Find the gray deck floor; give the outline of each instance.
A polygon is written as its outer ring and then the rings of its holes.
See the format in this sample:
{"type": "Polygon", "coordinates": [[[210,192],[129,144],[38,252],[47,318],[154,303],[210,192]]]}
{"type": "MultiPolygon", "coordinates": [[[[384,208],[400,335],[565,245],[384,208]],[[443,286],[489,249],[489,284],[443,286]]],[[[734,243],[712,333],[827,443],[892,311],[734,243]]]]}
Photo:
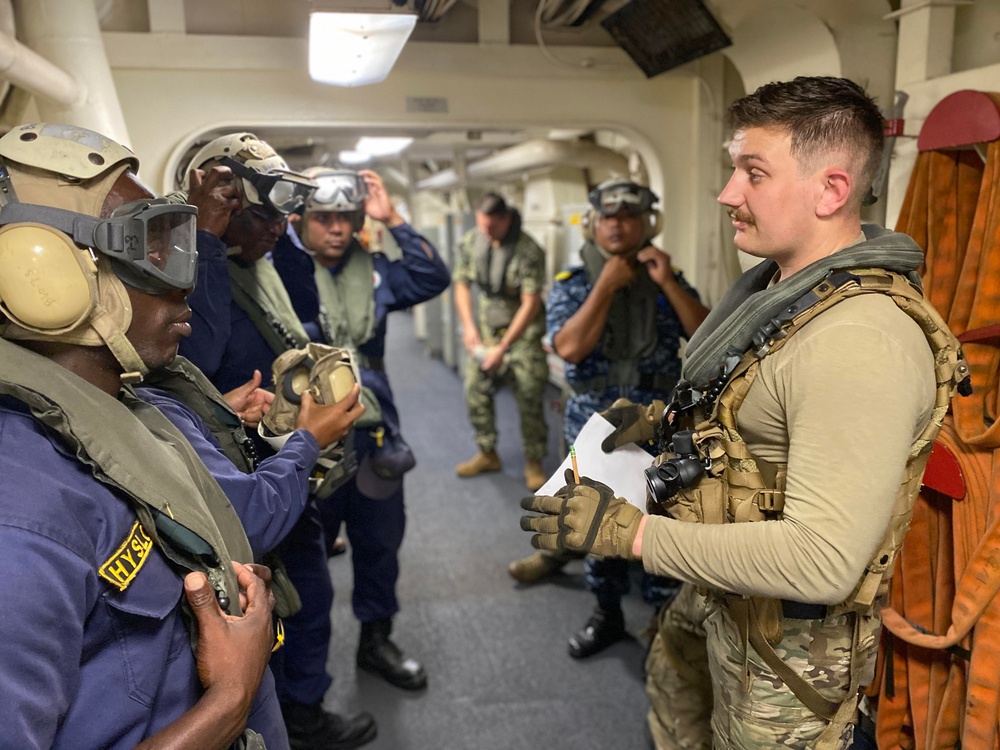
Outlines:
{"type": "MultiPolygon", "coordinates": [[[[401,313],[391,316],[387,362],[406,437],[417,457],[418,465],[406,478],[408,525],[401,555],[400,612],[395,619],[394,638],[406,652],[422,660],[429,674],[429,688],[422,694],[407,694],[354,667],[359,626],[350,609],[351,563],[348,555],[330,560],[336,595],[333,610],[334,636],[328,664],[335,681],[324,702],[331,711],[370,710],[378,722],[379,736],[369,747],[375,750],[629,750],[648,747],[643,726],[647,703],[641,683],[645,641],[636,636],[584,662],[569,658],[566,639],[584,623],[595,601],[584,587],[581,562],[572,563],[563,574],[531,587],[518,586],[506,573],[508,562],[531,552],[528,534],[519,530],[520,498],[526,494],[515,403],[507,390],[498,397],[499,452],[504,465],[503,472],[463,481],[454,475],[454,465],[472,455],[475,449],[465,412],[460,377],[439,360],[427,358],[422,345],[414,339],[411,316],[401,313]]],[[[633,592],[623,601],[628,629],[638,637],[648,624],[653,610],[642,602],[633,581],[633,592]]],[[[558,466],[559,418],[549,404],[550,451],[544,466],[550,472],[558,466]]]]}

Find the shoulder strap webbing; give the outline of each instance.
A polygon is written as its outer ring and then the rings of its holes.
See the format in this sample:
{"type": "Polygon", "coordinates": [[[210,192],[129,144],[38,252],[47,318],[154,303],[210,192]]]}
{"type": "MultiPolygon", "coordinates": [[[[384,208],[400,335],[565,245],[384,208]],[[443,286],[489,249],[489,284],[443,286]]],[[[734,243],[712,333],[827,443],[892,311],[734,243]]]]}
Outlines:
{"type": "Polygon", "coordinates": [[[245,267],[231,258],[228,265],[232,286],[233,301],[245,312],[276,356],[291,348],[297,348],[305,345],[309,339],[295,313],[287,293],[276,271],[265,258],[245,267]]]}
{"type": "Polygon", "coordinates": [[[144,384],[166,391],[197,414],[218,441],[227,458],[246,474],[254,470],[258,457],[252,441],[248,438],[239,417],[226,401],[224,397],[199,368],[179,354],[171,363],[151,372],[147,377],[144,384]]]}
{"type": "Polygon", "coordinates": [[[121,490],[131,501],[146,531],[172,561],[186,569],[205,572],[215,589],[230,592],[230,612],[239,613],[238,588],[230,560],[252,563],[253,555],[238,515],[181,432],[157,410],[124,390],[119,401],[44,357],[15,344],[0,339],[0,391],[26,404],[37,419],[57,434],[99,481],[121,490]]]}

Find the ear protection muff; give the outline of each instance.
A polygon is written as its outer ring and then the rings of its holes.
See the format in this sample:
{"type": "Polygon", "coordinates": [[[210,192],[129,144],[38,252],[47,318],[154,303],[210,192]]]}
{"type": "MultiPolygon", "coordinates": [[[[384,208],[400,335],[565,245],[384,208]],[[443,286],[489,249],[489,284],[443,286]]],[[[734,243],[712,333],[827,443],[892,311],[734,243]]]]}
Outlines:
{"type": "Polygon", "coordinates": [[[363,210],[352,213],[352,228],[354,233],[360,232],[364,227],[366,215],[364,211],[363,210]]]}
{"type": "Polygon", "coordinates": [[[16,223],[0,227],[0,309],[16,324],[33,331],[54,334],[70,331],[87,319],[94,307],[97,296],[97,265],[87,252],[80,249],[68,235],[52,227],[35,223],[16,223]]]}
{"type": "Polygon", "coordinates": [[[653,209],[646,213],[647,228],[644,237],[644,242],[649,242],[660,233],[662,226],[662,213],[658,210],[653,209]]]}
{"type": "Polygon", "coordinates": [[[581,220],[581,233],[585,242],[594,242],[594,227],[599,215],[597,211],[592,209],[585,213],[581,220]]]}

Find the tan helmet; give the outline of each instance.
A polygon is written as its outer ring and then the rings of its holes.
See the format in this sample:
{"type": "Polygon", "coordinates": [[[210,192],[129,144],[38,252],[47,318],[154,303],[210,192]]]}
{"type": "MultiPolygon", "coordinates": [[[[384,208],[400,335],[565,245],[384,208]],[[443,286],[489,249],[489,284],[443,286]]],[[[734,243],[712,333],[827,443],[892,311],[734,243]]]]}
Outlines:
{"type": "Polygon", "coordinates": [[[128,380],[139,380],[147,369],[125,335],[133,318],[129,298],[120,274],[132,285],[155,292],[192,286],[196,263],[195,236],[196,209],[191,206],[164,207],[159,200],[138,201],[119,207],[109,218],[100,218],[105,200],[122,172],[138,170],[138,160],[130,150],[94,131],[70,125],[37,124],[17,127],[0,139],[0,310],[6,318],[1,331],[4,338],[57,341],[85,346],[108,346],[125,369],[128,380]]]}
{"type": "Polygon", "coordinates": [[[192,169],[203,169],[207,166],[221,165],[229,167],[242,183],[245,207],[251,204],[261,205],[283,214],[299,211],[304,203],[316,186],[310,179],[299,173],[290,170],[284,159],[268,144],[250,132],[242,132],[219,137],[206,144],[192,157],[186,168],[182,187],[185,191],[189,189],[189,177],[192,169]]]}

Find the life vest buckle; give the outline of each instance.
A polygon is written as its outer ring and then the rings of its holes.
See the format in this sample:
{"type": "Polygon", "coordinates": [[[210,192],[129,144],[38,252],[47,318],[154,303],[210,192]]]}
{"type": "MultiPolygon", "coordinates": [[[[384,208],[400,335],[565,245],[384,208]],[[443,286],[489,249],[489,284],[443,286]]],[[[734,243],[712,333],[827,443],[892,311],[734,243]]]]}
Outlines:
{"type": "Polygon", "coordinates": [[[784,503],[784,491],[776,489],[761,489],[757,491],[756,503],[760,511],[764,513],[779,513],[783,511],[784,503]]]}

